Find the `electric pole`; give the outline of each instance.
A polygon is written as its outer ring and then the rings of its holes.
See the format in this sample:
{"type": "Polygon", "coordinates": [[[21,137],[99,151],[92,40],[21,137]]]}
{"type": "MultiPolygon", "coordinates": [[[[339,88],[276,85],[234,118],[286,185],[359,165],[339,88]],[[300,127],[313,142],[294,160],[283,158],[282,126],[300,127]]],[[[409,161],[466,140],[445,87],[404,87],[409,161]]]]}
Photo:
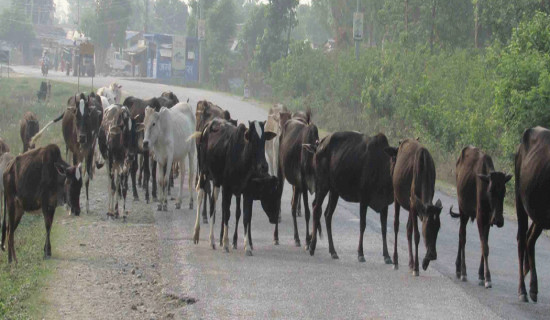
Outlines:
{"type": "MultiPolygon", "coordinates": [[[[359,60],[359,43],[358,39],[355,39],[355,52],[356,60],[359,60]]],[[[359,0],[357,0],[356,8],[356,12],[359,12],[359,0]]]]}
{"type": "Polygon", "coordinates": [[[199,25],[202,18],[202,0],[199,0],[199,18],[197,22],[197,36],[199,43],[199,62],[198,79],[199,85],[202,81],[202,41],[201,36],[199,32],[199,25]]]}

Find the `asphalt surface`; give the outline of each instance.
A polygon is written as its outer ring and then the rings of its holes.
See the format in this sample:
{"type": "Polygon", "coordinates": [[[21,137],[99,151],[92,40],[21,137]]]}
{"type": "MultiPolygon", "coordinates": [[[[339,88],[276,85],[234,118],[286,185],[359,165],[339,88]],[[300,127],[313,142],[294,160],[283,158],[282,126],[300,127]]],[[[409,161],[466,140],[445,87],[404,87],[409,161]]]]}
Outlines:
{"type": "MultiPolygon", "coordinates": [[[[480,258],[479,236],[476,223],[468,225],[466,251],[468,282],[461,282],[455,278],[455,261],[458,243],[459,219],[451,219],[447,213],[451,205],[458,206],[454,198],[437,191],[434,201],[439,198],[443,202],[442,225],[437,242],[438,260],[431,263],[427,271],[420,270],[420,277],[413,277],[408,271],[406,228],[407,212],[402,209],[399,239],[399,270],[394,270],[383,262],[379,215],[369,208],[364,243],[366,263],[357,262],[357,248],[359,236],[359,205],[340,200],[333,218],[333,231],[335,247],[340,259],[332,260],[329,253],[324,220],[322,219],[324,238],[318,242],[315,256],[311,257],[303,248],[294,245],[290,208],[291,188],[286,184],[282,205],[282,222],[279,228],[280,246],[273,245],[273,230],[259,204],[255,202],[252,221],[254,257],[247,257],[244,253],[242,221],[239,226],[239,248],[226,253],[221,249],[212,250],[208,244],[209,226],[201,223],[200,243],[194,246],[192,239],[196,210],[175,210],[173,201],[169,201],[169,212],[155,212],[155,218],[159,232],[162,275],[166,292],[197,299],[196,303],[181,309],[175,318],[186,319],[363,319],[370,318],[415,319],[548,319],[550,315],[550,241],[545,235],[538,239],[536,260],[539,282],[539,300],[538,304],[518,302],[517,294],[518,272],[516,236],[517,224],[507,217],[503,229],[491,229],[489,264],[492,276],[492,290],[478,285],[477,276],[480,258]]],[[[230,111],[233,117],[242,122],[249,120],[266,119],[268,113],[255,104],[227,94],[106,77],[94,78],[95,88],[116,81],[122,85],[125,93],[144,98],[160,95],[162,91],[171,90],[183,101],[189,98],[192,105],[201,99],[208,99],[230,111]]],[[[388,218],[388,245],[391,257],[393,253],[393,205],[388,218]]],[[[15,71],[40,78],[39,68],[14,67],[15,71]]],[[[52,72],[47,78],[76,83],[75,78],[52,72]]],[[[305,244],[305,222],[302,216],[298,221],[301,241],[305,244]]],[[[82,90],[90,91],[90,78],[80,78],[82,90]]],[[[218,204],[215,242],[219,242],[220,211],[218,204]]],[[[234,209],[230,223],[230,236],[234,229],[234,209]]],[[[421,240],[419,256],[423,257],[425,251],[421,240]]],[[[188,194],[186,189],[183,208],[187,208],[188,194]]],[[[525,279],[528,289],[530,275],[525,279]]]]}

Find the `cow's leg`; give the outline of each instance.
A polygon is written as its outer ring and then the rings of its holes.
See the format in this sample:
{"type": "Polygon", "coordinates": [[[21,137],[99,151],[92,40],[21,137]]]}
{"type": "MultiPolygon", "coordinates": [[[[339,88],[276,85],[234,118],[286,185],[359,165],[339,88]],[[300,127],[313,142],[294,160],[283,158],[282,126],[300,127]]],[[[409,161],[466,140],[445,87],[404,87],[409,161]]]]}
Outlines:
{"type": "MultiPolygon", "coordinates": [[[[193,208],[194,193],[193,182],[195,178],[195,168],[194,163],[195,153],[191,151],[188,155],[189,170],[188,179],[189,199],[190,199],[189,208],[191,211],[193,208]]],[[[182,162],[182,169],[181,167],[182,175],[182,181],[183,179],[185,170],[184,165],[182,162]]]]}
{"type": "Polygon", "coordinates": [[[131,163],[130,172],[132,185],[132,189],[134,201],[139,201],[139,197],[137,189],[136,180],[136,175],[138,168],[138,156],[136,155],[132,161],[131,163]]]}
{"type": "Polygon", "coordinates": [[[224,230],[223,235],[223,247],[226,252],[229,252],[228,227],[229,220],[230,216],[230,210],[232,194],[225,188],[223,188],[222,191],[222,216],[223,218],[222,223],[224,227],[223,230],[224,230]]]}
{"type": "Polygon", "coordinates": [[[397,243],[399,228],[399,222],[400,206],[397,201],[396,199],[394,202],[395,213],[394,214],[394,248],[393,259],[394,269],[397,270],[399,266],[398,261],[397,243]]]}
{"type": "MultiPolygon", "coordinates": [[[[180,163],[181,163],[180,177],[178,194],[176,202],[176,209],[180,209],[181,207],[182,200],[183,196],[183,190],[185,171],[185,160],[183,157],[181,161],[180,159],[180,162],[175,162],[175,164],[180,163]]],[[[192,197],[192,192],[190,196],[192,197]]]]}
{"type": "MultiPolygon", "coordinates": [[[[296,213],[297,218],[298,217],[301,217],[301,203],[298,198],[298,200],[296,213]]],[[[302,193],[307,193],[307,185],[306,188],[302,188],[302,190],[306,190],[302,193]]]]}
{"type": "Polygon", "coordinates": [[[533,222],[534,227],[527,240],[527,249],[529,265],[531,274],[529,295],[533,302],[537,302],[538,298],[538,281],[535,260],[535,245],[538,238],[541,234],[543,230],[541,227],[533,222]]]}
{"type": "Polygon", "coordinates": [[[360,204],[360,235],[358,249],[358,261],[361,262],[365,262],[363,247],[363,241],[364,233],[366,226],[366,222],[367,204],[364,200],[360,204]]]}
{"type": "Polygon", "coordinates": [[[152,195],[153,201],[158,201],[157,192],[157,161],[150,159],[151,167],[151,175],[152,189],[151,193],[152,195]]]}
{"type": "Polygon", "coordinates": [[[318,226],[320,226],[320,220],[322,212],[322,204],[328,192],[328,189],[320,188],[315,196],[313,207],[313,222],[311,234],[311,242],[309,248],[309,252],[312,257],[315,251],[317,238],[318,226]]]}
{"type": "Polygon", "coordinates": [[[522,202],[520,198],[516,192],[516,211],[518,223],[517,239],[518,251],[519,269],[519,273],[518,292],[519,300],[523,302],[528,302],[527,297],[526,289],[524,279],[524,256],[526,252],[526,234],[528,227],[528,216],[525,210],[522,202]]]}
{"type": "MultiPolygon", "coordinates": [[[[142,156],[142,161],[143,161],[141,165],[142,166],[141,170],[143,170],[143,185],[142,185],[145,190],[145,199],[147,204],[149,204],[150,199],[149,192],[150,170],[150,163],[149,165],[150,160],[149,157],[148,152],[144,152],[142,156]]],[[[140,174],[141,176],[141,171],[140,174]]]]}
{"type": "Polygon", "coordinates": [[[51,252],[50,233],[53,221],[55,211],[55,207],[53,208],[48,207],[44,203],[43,213],[46,231],[46,237],[44,249],[44,259],[50,258],[51,256],[51,252]]]}
{"type": "Polygon", "coordinates": [[[202,203],[203,197],[204,199],[205,194],[204,190],[200,188],[199,184],[197,184],[197,204],[198,202],[197,209],[196,219],[193,236],[193,240],[194,244],[198,244],[199,239],[200,227],[200,215],[202,203]]]}
{"type": "MultiPolygon", "coordinates": [[[[310,213],[308,197],[307,185],[304,183],[302,185],[302,190],[305,190],[302,192],[302,196],[303,202],[305,215],[306,229],[306,244],[305,248],[307,251],[311,242],[311,236],[309,230],[310,213]]],[[[298,201],[298,205],[300,205],[300,201],[298,201]]]]}
{"type": "MultiPolygon", "coordinates": [[[[7,231],[8,259],[8,263],[12,264],[11,263],[14,257],[13,253],[15,252],[13,248],[14,244],[14,239],[13,235],[15,230],[14,226],[16,213],[16,208],[15,201],[13,196],[8,198],[6,205],[5,211],[7,211],[3,214],[8,214],[7,219],[3,219],[8,223],[7,227],[7,231]]],[[[4,223],[3,228],[6,227],[4,223]]],[[[4,232],[3,235],[4,238],[4,232]]]]}
{"type": "Polygon", "coordinates": [[[210,234],[209,236],[210,242],[212,249],[215,249],[215,245],[214,226],[215,224],[216,204],[219,193],[219,191],[220,187],[216,186],[215,185],[213,192],[212,199],[212,203],[210,213],[211,211],[210,220],[210,234]]]}
{"type": "Polygon", "coordinates": [[[388,208],[387,206],[382,209],[380,213],[381,229],[383,244],[383,254],[384,260],[386,264],[392,264],[392,261],[389,255],[387,244],[387,236],[386,238],[387,230],[387,224],[388,208]]]}
{"type": "Polygon", "coordinates": [[[528,242],[530,237],[534,230],[536,224],[532,223],[530,225],[526,235],[526,251],[524,257],[524,268],[523,266],[524,272],[524,277],[528,274],[530,270],[529,259],[529,250],[527,250],[528,246],[528,242]]]}
{"type": "Polygon", "coordinates": [[[5,239],[7,230],[6,227],[6,221],[7,221],[6,217],[7,213],[6,202],[6,198],[4,198],[4,194],[2,191],[0,194],[0,218],[4,217],[3,218],[3,224],[0,220],[1,230],[0,250],[5,252],[5,239]]]}
{"type": "Polygon", "coordinates": [[[488,260],[489,252],[488,239],[490,227],[490,224],[482,219],[477,219],[478,229],[480,238],[481,250],[482,257],[479,270],[480,280],[479,284],[482,285],[484,284],[486,288],[491,288],[491,280],[490,271],[488,267],[488,260]],[[483,276],[484,282],[483,284],[481,276],[483,270],[483,276]]]}
{"type": "Polygon", "coordinates": [[[299,188],[297,187],[293,187],[292,209],[292,213],[294,232],[295,247],[300,247],[301,245],[299,237],[297,222],[296,216],[296,212],[297,204],[300,200],[300,196],[301,192],[299,188]]]}
{"type": "Polygon", "coordinates": [[[139,170],[138,181],[138,185],[144,188],[145,188],[145,184],[143,182],[146,180],[142,180],[144,169],[144,158],[145,160],[144,154],[141,154],[138,156],[139,160],[139,170]]]}
{"type": "Polygon", "coordinates": [[[467,224],[469,217],[460,209],[460,217],[459,238],[458,251],[455,266],[456,264],[456,274],[457,278],[459,278],[463,281],[467,281],[467,277],[465,255],[466,233],[467,224]]]}
{"type": "Polygon", "coordinates": [[[415,212],[412,218],[412,222],[414,231],[415,249],[415,253],[414,266],[413,276],[419,276],[419,264],[418,251],[418,247],[420,240],[420,235],[418,225],[418,220],[417,216],[415,212]]]}
{"type": "Polygon", "coordinates": [[[126,170],[123,174],[122,172],[122,187],[123,207],[123,218],[125,221],[128,215],[128,211],[126,209],[126,200],[128,188],[128,173],[126,170]]]}
{"type": "Polygon", "coordinates": [[[236,217],[235,225],[235,229],[233,239],[233,249],[237,250],[238,232],[238,224],[240,219],[241,213],[241,196],[239,195],[237,196],[236,197],[236,214],[235,219],[236,217]]]}
{"type": "Polygon", "coordinates": [[[326,209],[324,214],[326,223],[327,231],[329,246],[329,251],[333,259],[337,259],[339,258],[335,250],[333,242],[332,233],[332,217],[336,207],[339,197],[337,193],[332,190],[329,195],[329,201],[326,209]]]}
{"type": "Polygon", "coordinates": [[[93,165],[94,167],[93,158],[93,153],[90,153],[86,158],[85,182],[86,196],[86,213],[89,214],[89,185],[93,172],[93,165]]]}
{"type": "Polygon", "coordinates": [[[115,190],[114,194],[115,200],[114,199],[115,209],[115,217],[118,218],[120,214],[118,205],[119,199],[121,196],[121,186],[122,174],[120,171],[120,169],[116,169],[115,172],[115,190]]]}
{"type": "Polygon", "coordinates": [[[253,199],[248,196],[244,195],[243,212],[243,221],[245,226],[244,247],[246,256],[252,256],[252,248],[250,244],[251,242],[251,221],[252,211],[253,199]]]}
{"type": "Polygon", "coordinates": [[[211,195],[210,183],[208,180],[203,187],[203,192],[205,192],[205,196],[203,198],[204,204],[202,214],[203,219],[203,223],[206,224],[208,223],[208,218],[207,209],[208,199],[210,199],[210,203],[212,202],[211,195]]]}
{"type": "Polygon", "coordinates": [[[412,244],[413,238],[412,239],[413,233],[413,223],[412,221],[413,217],[412,212],[409,211],[409,216],[407,222],[406,228],[407,228],[408,251],[409,255],[409,272],[413,273],[414,269],[414,265],[413,246],[413,242],[412,244]]]}

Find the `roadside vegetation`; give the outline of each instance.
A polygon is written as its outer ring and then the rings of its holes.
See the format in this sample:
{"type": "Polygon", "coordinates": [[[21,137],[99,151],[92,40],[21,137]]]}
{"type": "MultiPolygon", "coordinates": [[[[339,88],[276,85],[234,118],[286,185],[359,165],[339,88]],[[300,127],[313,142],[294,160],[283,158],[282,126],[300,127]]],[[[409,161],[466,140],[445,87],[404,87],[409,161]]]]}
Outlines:
{"type": "MultiPolygon", "coordinates": [[[[27,301],[44,283],[48,275],[52,273],[55,266],[54,262],[43,260],[43,249],[45,237],[45,231],[42,213],[26,213],[23,217],[16,234],[16,246],[19,263],[11,266],[7,264],[7,252],[0,252],[0,319],[29,319],[34,312],[35,306],[27,301]]],[[[41,79],[19,78],[0,78],[0,136],[9,144],[12,154],[19,154],[22,150],[22,145],[19,133],[19,121],[25,111],[34,111],[39,118],[41,127],[60,114],[66,105],[67,98],[76,92],[76,86],[52,81],[52,92],[50,101],[46,103],[37,101],[36,93],[40,87],[41,79]]],[[[62,141],[61,130],[53,128],[45,133],[44,141],[63,145],[62,141]]],[[[52,235],[52,243],[55,248],[59,233],[54,231],[52,235]]],[[[58,229],[60,225],[54,224],[54,230],[58,229]]],[[[63,208],[59,208],[58,213],[64,211],[63,208]]]]}

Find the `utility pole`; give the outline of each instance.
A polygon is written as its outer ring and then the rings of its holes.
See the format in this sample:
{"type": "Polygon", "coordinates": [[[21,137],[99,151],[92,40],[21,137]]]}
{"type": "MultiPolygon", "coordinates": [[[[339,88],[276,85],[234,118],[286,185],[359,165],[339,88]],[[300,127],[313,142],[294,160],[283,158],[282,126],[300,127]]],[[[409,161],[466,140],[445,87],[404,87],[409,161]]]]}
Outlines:
{"type": "MultiPolygon", "coordinates": [[[[359,41],[358,39],[354,39],[355,41],[355,54],[356,60],[359,60],[359,41]]],[[[358,14],[359,10],[359,0],[357,0],[356,5],[356,11],[358,14]]]]}
{"type": "Polygon", "coordinates": [[[197,36],[199,43],[199,61],[198,80],[199,84],[202,83],[202,42],[201,37],[199,33],[199,28],[198,26],[202,17],[202,0],[199,0],[199,18],[197,22],[197,36]]]}

